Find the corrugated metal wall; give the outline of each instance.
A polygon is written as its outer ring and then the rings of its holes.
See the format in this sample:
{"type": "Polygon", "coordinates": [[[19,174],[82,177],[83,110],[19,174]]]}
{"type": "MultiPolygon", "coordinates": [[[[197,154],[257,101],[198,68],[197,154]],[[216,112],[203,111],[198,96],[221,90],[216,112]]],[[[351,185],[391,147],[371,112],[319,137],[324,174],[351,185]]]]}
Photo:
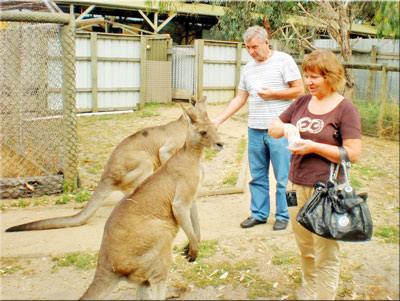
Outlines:
{"type": "Polygon", "coordinates": [[[203,66],[203,95],[207,96],[207,102],[218,102],[231,100],[235,94],[235,83],[236,53],[237,52],[236,47],[237,43],[217,45],[218,44],[211,44],[205,43],[204,47],[203,66]]]}
{"type": "MultiPolygon", "coordinates": [[[[76,71],[77,105],[78,111],[101,111],[131,109],[137,106],[140,102],[141,72],[141,55],[143,51],[139,37],[115,36],[97,33],[95,39],[89,34],[78,33],[76,39],[76,71]],[[96,72],[94,78],[91,72],[96,72]]],[[[241,69],[251,58],[244,47],[240,48],[242,44],[231,42],[203,41],[203,46],[198,49],[188,46],[174,46],[172,53],[172,86],[174,98],[186,98],[201,91],[207,98],[209,102],[218,102],[229,101],[234,95],[239,76],[237,59],[239,55],[241,69]]],[[[377,64],[386,64],[390,66],[398,66],[399,60],[392,56],[379,55],[379,53],[399,53],[399,42],[394,40],[357,39],[352,42],[353,48],[357,50],[370,51],[372,46],[376,46],[378,51],[377,64]]],[[[149,49],[146,50],[148,58],[168,60],[168,45],[165,41],[166,37],[160,37],[159,42],[156,37],[152,37],[149,49]]],[[[356,83],[356,98],[361,99],[366,99],[367,87],[370,70],[353,70],[356,83]]],[[[388,85],[389,101],[399,101],[399,72],[389,72],[388,85]]],[[[354,52],[352,62],[368,64],[372,62],[370,54],[354,52]]],[[[317,47],[333,49],[337,48],[334,40],[318,40],[314,42],[317,47]]],[[[374,98],[379,102],[380,84],[380,71],[372,71],[376,73],[375,80],[374,98]]]]}
{"type": "Polygon", "coordinates": [[[140,39],[135,37],[116,37],[103,34],[97,33],[97,38],[93,40],[90,34],[77,34],[76,39],[76,58],[77,56],[76,69],[77,107],[78,111],[102,111],[131,109],[137,106],[139,102],[140,82],[140,39]],[[94,78],[92,75],[93,70],[97,71],[94,78]]]}
{"type": "Polygon", "coordinates": [[[172,50],[172,79],[173,97],[176,98],[189,99],[191,95],[195,94],[196,89],[195,72],[195,49],[191,46],[174,46],[172,50]]]}

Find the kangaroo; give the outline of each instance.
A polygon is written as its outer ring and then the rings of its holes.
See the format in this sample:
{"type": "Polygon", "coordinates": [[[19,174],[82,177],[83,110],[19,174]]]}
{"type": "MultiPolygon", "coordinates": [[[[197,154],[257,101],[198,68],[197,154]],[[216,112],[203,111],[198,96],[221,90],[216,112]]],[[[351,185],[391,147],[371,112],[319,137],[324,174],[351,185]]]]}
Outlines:
{"type": "Polygon", "coordinates": [[[219,151],[223,145],[220,141],[216,129],[209,119],[205,110],[202,118],[192,109],[182,108],[189,122],[185,144],[163,165],[134,191],[119,202],[109,217],[105,225],[97,266],[94,279],[80,300],[98,299],[103,298],[120,280],[125,279],[137,285],[137,296],[138,300],[148,299],[155,300],[165,299],[167,275],[172,262],[172,244],[180,225],[190,242],[185,250],[186,257],[190,262],[197,258],[200,237],[199,236],[194,199],[201,181],[202,174],[200,163],[204,147],[213,147],[219,151]]]}
{"type": "MultiPolygon", "coordinates": [[[[104,203],[108,199],[118,201],[123,197],[131,192],[150,175],[173,155],[184,144],[187,130],[187,122],[182,114],[180,118],[164,125],[145,128],[129,136],[119,143],[112,153],[106,164],[100,180],[86,206],[79,212],[70,216],[51,218],[27,223],[7,228],[6,232],[38,230],[53,229],[78,226],[85,224],[104,203]]],[[[195,111],[205,111],[205,96],[198,100],[192,96],[191,103],[194,107],[195,111]]]]}

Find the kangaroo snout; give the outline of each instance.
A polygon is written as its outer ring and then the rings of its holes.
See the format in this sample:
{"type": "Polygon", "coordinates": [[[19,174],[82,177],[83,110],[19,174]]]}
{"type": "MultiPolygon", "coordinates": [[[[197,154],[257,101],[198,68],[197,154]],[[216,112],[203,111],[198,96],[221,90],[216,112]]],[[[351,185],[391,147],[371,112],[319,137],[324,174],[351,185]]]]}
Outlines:
{"type": "Polygon", "coordinates": [[[213,145],[213,149],[217,151],[221,151],[223,149],[224,143],[222,142],[217,142],[213,145]]]}

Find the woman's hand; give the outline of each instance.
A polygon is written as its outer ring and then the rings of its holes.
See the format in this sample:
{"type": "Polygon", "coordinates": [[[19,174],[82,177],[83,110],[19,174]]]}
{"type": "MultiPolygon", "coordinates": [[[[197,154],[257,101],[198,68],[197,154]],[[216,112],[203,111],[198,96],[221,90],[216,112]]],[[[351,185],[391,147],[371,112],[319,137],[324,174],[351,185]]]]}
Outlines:
{"type": "Polygon", "coordinates": [[[315,142],[311,140],[299,139],[292,145],[287,148],[294,154],[297,155],[305,155],[310,153],[314,153],[315,143],[315,142]]]}

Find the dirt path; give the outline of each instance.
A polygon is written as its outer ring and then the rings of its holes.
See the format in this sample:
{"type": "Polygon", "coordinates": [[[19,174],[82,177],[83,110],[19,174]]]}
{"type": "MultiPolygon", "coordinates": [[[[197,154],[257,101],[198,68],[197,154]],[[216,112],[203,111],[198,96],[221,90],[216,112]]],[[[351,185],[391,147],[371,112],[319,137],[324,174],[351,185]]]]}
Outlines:
{"type": "MultiPolygon", "coordinates": [[[[169,296],[180,300],[253,299],[293,299],[295,289],[299,286],[300,272],[297,251],[291,229],[277,232],[272,231],[273,213],[267,224],[248,229],[240,229],[239,224],[249,213],[249,194],[247,188],[243,194],[223,195],[199,198],[198,203],[203,242],[202,257],[195,263],[190,264],[184,261],[178,250],[187,241],[181,231],[175,241],[174,262],[169,281],[169,296]]],[[[26,208],[8,208],[1,211],[1,300],[61,300],[78,299],[91,281],[94,273],[95,255],[99,247],[104,224],[113,206],[102,207],[87,225],[75,228],[15,233],[5,233],[4,229],[12,225],[47,217],[68,215],[79,210],[76,203],[64,205],[31,206],[26,208]],[[72,253],[87,258],[89,262],[78,262],[68,263],[68,255],[72,253]]],[[[346,243],[341,245],[341,255],[342,267],[338,299],[381,300],[399,299],[399,242],[387,243],[382,237],[374,236],[372,241],[364,243],[346,243]]],[[[97,129],[99,123],[81,119],[81,131],[97,130],[97,136],[81,134],[81,174],[84,188],[94,186],[102,170],[90,174],[90,167],[103,164],[114,145],[129,133],[149,123],[158,124],[174,119],[180,114],[177,107],[166,107],[153,117],[140,119],[133,124],[122,118],[105,119],[100,122],[114,132],[104,132],[97,129]],[[90,146],[101,140],[106,140],[107,145],[95,156],[90,146]],[[100,163],[92,161],[94,157],[99,157],[100,163]]],[[[398,146],[391,142],[382,142],[366,137],[368,146],[364,160],[388,162],[389,158],[395,161],[382,167],[385,172],[363,182],[363,189],[369,191],[375,226],[399,227],[398,182],[398,146]],[[381,187],[386,187],[382,196],[381,187]],[[390,153],[384,155],[382,149],[390,153]]],[[[238,141],[247,135],[245,123],[240,118],[229,121],[219,129],[226,143],[226,150],[206,164],[206,187],[211,188],[222,180],[231,169],[239,168],[235,159],[238,141]]],[[[126,300],[134,298],[135,289],[122,282],[108,298],[126,300]]],[[[224,106],[209,106],[210,115],[215,116],[224,106]]]]}

